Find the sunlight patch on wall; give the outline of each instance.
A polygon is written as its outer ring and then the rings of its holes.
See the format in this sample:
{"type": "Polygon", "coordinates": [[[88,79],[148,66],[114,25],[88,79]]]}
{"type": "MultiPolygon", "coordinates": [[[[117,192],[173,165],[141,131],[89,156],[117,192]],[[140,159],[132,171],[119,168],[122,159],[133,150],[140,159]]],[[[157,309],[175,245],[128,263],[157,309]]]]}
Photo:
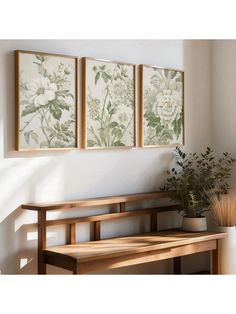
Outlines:
{"type": "MultiPolygon", "coordinates": [[[[27,232],[27,239],[28,241],[37,240],[38,238],[38,233],[37,231],[35,232],[27,232]]],[[[47,232],[46,234],[46,238],[52,238],[57,236],[57,232],[47,232]]]]}
{"type": "Polygon", "coordinates": [[[35,193],[34,191],[35,197],[35,202],[50,202],[64,200],[64,168],[63,164],[56,164],[56,162],[54,162],[53,167],[50,168],[50,171],[48,171],[46,176],[45,176],[39,181],[35,187],[35,193]]]}
{"type": "Polygon", "coordinates": [[[32,211],[24,211],[20,216],[15,219],[14,224],[14,231],[17,232],[22,226],[30,224],[37,223],[37,217],[36,212],[32,211]]]}
{"type": "Polygon", "coordinates": [[[23,268],[33,260],[33,258],[21,258],[20,261],[20,269],[22,269],[23,268]]]}
{"type": "Polygon", "coordinates": [[[43,180],[45,180],[45,172],[46,174],[50,173],[51,165],[51,158],[46,158],[42,159],[36,159],[20,160],[16,159],[10,160],[9,159],[1,161],[0,166],[0,184],[1,188],[0,201],[1,206],[0,217],[0,223],[10,214],[23,203],[25,203],[27,198],[29,200],[26,202],[32,202],[36,194],[34,192],[35,183],[40,182],[43,175],[43,180]],[[30,186],[26,186],[28,182],[30,182],[30,186]]]}

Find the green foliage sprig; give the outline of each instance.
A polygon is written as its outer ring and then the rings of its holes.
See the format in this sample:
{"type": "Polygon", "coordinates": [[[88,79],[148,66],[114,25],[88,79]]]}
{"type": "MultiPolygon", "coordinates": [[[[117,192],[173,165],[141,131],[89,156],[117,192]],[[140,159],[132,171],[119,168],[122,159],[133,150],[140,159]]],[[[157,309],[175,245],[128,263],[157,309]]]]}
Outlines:
{"type": "Polygon", "coordinates": [[[88,113],[89,117],[92,122],[88,124],[88,136],[87,143],[88,147],[99,147],[126,146],[126,139],[127,133],[131,138],[133,137],[132,128],[134,117],[134,88],[132,80],[128,74],[128,65],[118,63],[112,68],[106,65],[96,66],[93,67],[94,81],[94,88],[96,85],[103,91],[101,97],[95,97],[92,90],[88,89],[87,101],[88,107],[88,113]]]}
{"type": "Polygon", "coordinates": [[[230,178],[232,167],[236,161],[236,159],[231,157],[230,153],[224,152],[220,158],[216,159],[211,148],[207,147],[205,153],[193,153],[185,154],[179,147],[175,147],[175,158],[176,166],[169,171],[167,171],[168,177],[167,175],[166,183],[163,190],[172,190],[175,192],[172,198],[181,205],[181,210],[186,217],[201,217],[204,211],[209,210],[209,199],[207,196],[207,192],[213,189],[218,193],[226,193],[229,189],[229,185],[226,180],[230,178]]]}

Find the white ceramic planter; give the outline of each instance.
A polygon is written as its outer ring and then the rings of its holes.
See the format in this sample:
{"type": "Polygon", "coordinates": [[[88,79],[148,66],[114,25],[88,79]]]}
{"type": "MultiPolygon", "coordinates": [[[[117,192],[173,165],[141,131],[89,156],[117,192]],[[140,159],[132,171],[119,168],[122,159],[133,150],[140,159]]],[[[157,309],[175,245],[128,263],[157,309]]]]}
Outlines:
{"type": "Polygon", "coordinates": [[[203,217],[191,218],[187,217],[183,217],[182,226],[182,230],[192,232],[197,232],[206,231],[207,229],[207,225],[206,218],[204,215],[203,217]]]}
{"type": "Polygon", "coordinates": [[[219,242],[219,266],[220,274],[236,274],[236,228],[234,227],[219,227],[219,231],[224,232],[228,234],[228,238],[220,239],[219,242]]]}

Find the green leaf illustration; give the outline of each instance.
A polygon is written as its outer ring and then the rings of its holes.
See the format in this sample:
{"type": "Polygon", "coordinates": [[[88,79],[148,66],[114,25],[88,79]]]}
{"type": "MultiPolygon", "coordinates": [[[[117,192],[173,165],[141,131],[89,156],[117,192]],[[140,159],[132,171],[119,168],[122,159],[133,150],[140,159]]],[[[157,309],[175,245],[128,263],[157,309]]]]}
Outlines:
{"type": "Polygon", "coordinates": [[[50,108],[50,112],[56,120],[60,120],[60,119],[62,115],[62,110],[56,106],[55,105],[51,105],[50,108]]]}
{"type": "Polygon", "coordinates": [[[116,137],[119,138],[122,136],[122,131],[118,128],[113,128],[111,134],[116,137]]]}
{"type": "Polygon", "coordinates": [[[109,128],[111,128],[111,129],[119,126],[118,122],[114,121],[109,124],[109,128]]]}
{"type": "Polygon", "coordinates": [[[70,108],[68,104],[64,102],[59,102],[58,106],[62,109],[64,109],[68,111],[69,111],[70,108]]]}
{"type": "Polygon", "coordinates": [[[40,74],[45,77],[47,76],[47,72],[45,68],[44,69],[43,65],[38,65],[38,70],[39,74],[40,74]]]}
{"type": "Polygon", "coordinates": [[[37,134],[32,130],[24,132],[24,135],[26,143],[29,145],[31,137],[37,145],[39,143],[39,139],[38,134],[37,134]]]}
{"type": "Polygon", "coordinates": [[[29,145],[30,137],[30,131],[28,132],[24,132],[24,135],[26,143],[29,145]]]}
{"type": "Polygon", "coordinates": [[[88,147],[92,147],[96,146],[97,143],[93,140],[91,140],[91,139],[87,141],[87,145],[88,147]]]}
{"type": "Polygon", "coordinates": [[[164,129],[164,130],[160,137],[159,136],[160,144],[169,144],[169,141],[172,140],[173,140],[173,131],[169,129],[164,129]]]}
{"type": "Polygon", "coordinates": [[[173,128],[177,139],[178,139],[181,133],[182,125],[182,118],[178,118],[180,119],[175,119],[172,124],[173,124],[173,128]]]}
{"type": "Polygon", "coordinates": [[[97,73],[95,77],[95,84],[97,84],[98,79],[99,81],[100,76],[100,72],[97,72],[97,73]]]}
{"type": "Polygon", "coordinates": [[[31,137],[35,142],[36,143],[38,144],[39,142],[39,138],[38,134],[34,133],[36,132],[32,132],[30,133],[31,137]]]}
{"type": "Polygon", "coordinates": [[[45,57],[42,55],[36,55],[36,57],[35,55],[36,59],[42,62],[43,62],[45,61],[45,57]]]}
{"type": "Polygon", "coordinates": [[[27,105],[23,111],[22,110],[21,117],[23,117],[33,113],[37,111],[39,109],[34,105],[27,105]]]}
{"type": "Polygon", "coordinates": [[[145,113],[144,117],[145,117],[148,122],[148,124],[147,125],[151,127],[156,128],[158,124],[159,126],[160,124],[160,117],[156,116],[153,112],[148,112],[150,113],[145,113]]]}
{"type": "Polygon", "coordinates": [[[120,141],[117,141],[112,144],[115,146],[125,146],[125,144],[120,141]]]}
{"type": "Polygon", "coordinates": [[[110,74],[109,76],[106,72],[102,72],[102,77],[105,83],[107,83],[110,78],[111,80],[110,74]]]}

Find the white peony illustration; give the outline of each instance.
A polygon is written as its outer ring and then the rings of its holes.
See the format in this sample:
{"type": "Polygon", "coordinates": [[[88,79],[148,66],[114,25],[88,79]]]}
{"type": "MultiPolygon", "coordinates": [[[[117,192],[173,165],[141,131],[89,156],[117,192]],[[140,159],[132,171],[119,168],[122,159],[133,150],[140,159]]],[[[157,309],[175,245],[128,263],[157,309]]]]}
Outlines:
{"type": "Polygon", "coordinates": [[[169,89],[167,90],[163,90],[163,93],[157,95],[156,99],[155,110],[156,115],[160,117],[161,123],[163,126],[167,126],[170,127],[173,121],[180,118],[180,117],[182,110],[182,106],[180,96],[181,95],[177,92],[169,89]]]}
{"type": "Polygon", "coordinates": [[[33,103],[36,107],[43,106],[47,105],[49,101],[55,100],[56,96],[57,86],[55,83],[51,83],[49,79],[46,77],[41,76],[41,77],[27,84],[27,90],[24,95],[28,99],[30,103],[33,103]]]}

